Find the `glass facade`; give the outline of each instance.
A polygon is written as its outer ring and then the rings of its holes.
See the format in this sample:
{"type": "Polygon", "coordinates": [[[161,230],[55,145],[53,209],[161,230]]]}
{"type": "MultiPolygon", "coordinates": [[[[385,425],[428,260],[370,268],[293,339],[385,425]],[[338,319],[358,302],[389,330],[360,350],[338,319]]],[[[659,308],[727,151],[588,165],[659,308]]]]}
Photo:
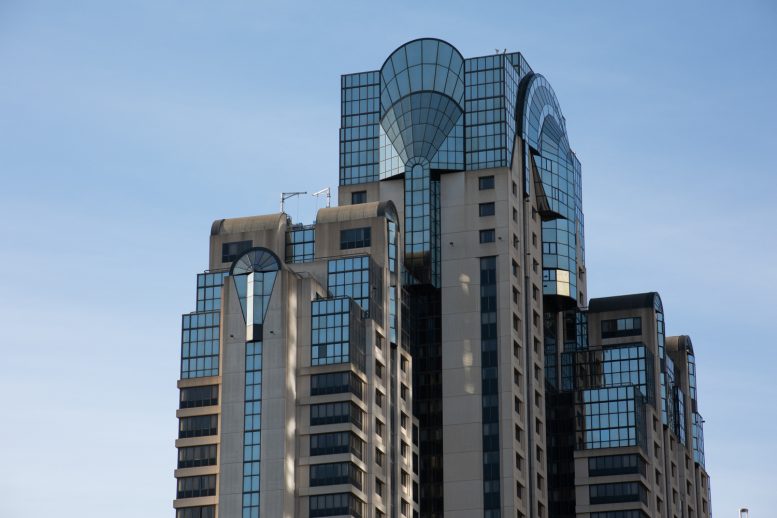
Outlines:
{"type": "Polygon", "coordinates": [[[287,263],[299,263],[314,261],[315,227],[312,225],[308,226],[296,225],[289,229],[286,234],[286,254],[285,258],[287,263]]]}
{"type": "Polygon", "coordinates": [[[480,258],[480,302],[481,324],[481,372],[482,394],[482,429],[484,518],[499,518],[501,514],[500,481],[499,399],[498,368],[497,294],[496,277],[496,256],[480,258]]]}
{"type": "Polygon", "coordinates": [[[593,449],[632,446],[639,446],[646,449],[645,415],[644,400],[638,389],[632,386],[623,387],[581,390],[581,401],[579,405],[578,430],[582,430],[582,437],[578,445],[579,449],[593,449]]]}
{"type": "Polygon", "coordinates": [[[363,326],[359,323],[361,311],[353,300],[345,297],[317,300],[311,302],[311,365],[328,365],[342,363],[351,363],[364,372],[365,368],[365,339],[363,326]]]}
{"type": "Polygon", "coordinates": [[[383,310],[382,301],[383,293],[382,270],[366,255],[361,255],[329,260],[327,270],[328,290],[332,297],[350,297],[360,306],[366,318],[371,318],[381,325],[383,324],[383,310]]]}

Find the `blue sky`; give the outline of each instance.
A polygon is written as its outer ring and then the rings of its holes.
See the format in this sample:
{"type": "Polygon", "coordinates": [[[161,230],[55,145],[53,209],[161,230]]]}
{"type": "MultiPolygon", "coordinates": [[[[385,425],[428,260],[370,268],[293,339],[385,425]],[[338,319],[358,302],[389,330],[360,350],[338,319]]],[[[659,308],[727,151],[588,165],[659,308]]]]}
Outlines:
{"type": "MultiPolygon", "coordinates": [[[[213,219],[276,211],[280,191],[317,189],[338,184],[339,74],[378,68],[395,46],[422,35],[444,38],[469,57],[505,48],[523,52],[534,69],[551,80],[564,111],[572,145],[583,164],[589,290],[591,297],[655,290],[663,296],[669,334],[691,334],[697,354],[701,411],[706,419],[706,447],[716,517],[735,516],[739,506],[749,505],[752,517],[773,516],[777,507],[774,436],[777,425],[776,351],[771,326],[777,319],[776,142],[777,132],[777,4],[768,1],[610,2],[365,2],[155,1],[139,2],[0,0],[0,353],[0,390],[4,395],[5,424],[1,426],[0,517],[171,517],[180,314],[194,309],[195,274],[207,267],[207,236],[213,219]]],[[[311,221],[317,204],[311,197],[288,205],[294,220],[311,221]]]]}

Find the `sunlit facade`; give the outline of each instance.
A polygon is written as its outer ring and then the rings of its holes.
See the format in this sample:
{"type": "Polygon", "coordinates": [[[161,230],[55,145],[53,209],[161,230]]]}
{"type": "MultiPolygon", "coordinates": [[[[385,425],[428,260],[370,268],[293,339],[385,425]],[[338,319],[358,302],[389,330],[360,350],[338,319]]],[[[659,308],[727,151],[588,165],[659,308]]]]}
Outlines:
{"type": "Polygon", "coordinates": [[[312,225],[295,224],[284,214],[216,221],[211,234],[209,269],[198,277],[197,311],[183,316],[182,350],[177,518],[250,518],[265,516],[621,518],[709,516],[709,480],[704,469],[703,424],[697,402],[695,357],[688,337],[665,337],[663,309],[657,293],[587,300],[581,164],[571,147],[561,106],[548,80],[533,70],[519,52],[467,58],[447,42],[426,37],[397,47],[376,69],[341,76],[339,207],[322,209],[312,225]]]}

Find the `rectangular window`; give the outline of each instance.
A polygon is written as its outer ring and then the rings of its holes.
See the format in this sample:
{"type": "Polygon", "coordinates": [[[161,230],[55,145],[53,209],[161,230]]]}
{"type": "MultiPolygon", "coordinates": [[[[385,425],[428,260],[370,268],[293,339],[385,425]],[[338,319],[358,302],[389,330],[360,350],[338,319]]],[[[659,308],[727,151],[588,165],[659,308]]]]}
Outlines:
{"type": "Polygon", "coordinates": [[[241,255],[246,251],[252,248],[252,240],[245,240],[247,241],[242,241],[223,243],[222,246],[222,263],[232,263],[241,255]]]}
{"type": "Polygon", "coordinates": [[[217,435],[218,415],[205,415],[203,416],[184,417],[179,419],[179,438],[186,438],[206,436],[217,435]]]}
{"type": "Polygon", "coordinates": [[[479,190],[487,190],[494,189],[494,178],[493,174],[488,176],[482,176],[478,178],[479,186],[479,190]]]}
{"type": "MultiPolygon", "coordinates": [[[[311,302],[311,366],[328,365],[344,363],[352,363],[363,371],[364,367],[364,336],[351,336],[352,310],[360,314],[359,308],[348,298],[344,297],[335,298],[315,300],[311,302]]],[[[356,325],[352,331],[363,333],[363,327],[356,325]]]]}
{"type": "Polygon", "coordinates": [[[357,396],[359,399],[363,399],[363,388],[364,384],[360,378],[354,373],[350,371],[344,371],[332,373],[316,374],[311,376],[311,396],[345,393],[351,393],[357,396]]]}
{"type": "Polygon", "coordinates": [[[208,311],[207,312],[186,314],[182,318],[181,359],[181,379],[187,379],[201,377],[217,376],[219,372],[219,347],[220,311],[208,311]]]}
{"type": "Polygon", "coordinates": [[[204,386],[183,388],[180,391],[180,400],[179,409],[218,405],[218,385],[208,385],[204,386]]]}
{"type": "Polygon", "coordinates": [[[613,503],[630,502],[636,502],[640,501],[647,504],[647,493],[645,488],[640,484],[636,482],[622,482],[624,483],[601,484],[597,484],[589,486],[590,505],[613,503]]]}
{"type": "Polygon", "coordinates": [[[310,456],[316,456],[346,453],[350,453],[359,459],[363,458],[364,443],[360,438],[351,432],[343,431],[345,432],[339,432],[319,434],[314,434],[310,436],[310,456]]]}
{"type": "Polygon", "coordinates": [[[315,232],[315,227],[311,225],[307,226],[295,225],[288,230],[286,234],[286,254],[285,261],[288,263],[299,263],[308,262],[314,260],[315,232]]]}
{"type": "Polygon", "coordinates": [[[311,495],[309,498],[309,517],[312,518],[343,515],[346,516],[361,517],[364,513],[364,503],[356,497],[350,493],[335,493],[337,494],[311,495]]]}
{"type": "Polygon", "coordinates": [[[215,518],[215,506],[196,506],[194,507],[189,507],[181,508],[176,510],[176,518],[215,518]]]}
{"type": "Polygon", "coordinates": [[[203,446],[183,447],[178,449],[178,463],[177,467],[180,469],[185,468],[208,466],[216,465],[217,457],[217,445],[204,445],[203,446]]]}
{"type": "Polygon", "coordinates": [[[482,245],[482,243],[490,243],[495,241],[495,229],[483,229],[485,230],[480,230],[479,235],[479,241],[482,245]]]}
{"type": "Polygon", "coordinates": [[[311,426],[341,423],[352,423],[360,429],[362,429],[363,417],[363,411],[351,401],[342,401],[341,402],[314,404],[310,406],[310,422],[311,426]]]}
{"type": "Polygon", "coordinates": [[[495,214],[495,204],[496,203],[492,202],[479,203],[479,217],[492,216],[495,214]]]}
{"type": "Polygon", "coordinates": [[[351,193],[351,204],[362,204],[367,202],[367,191],[355,191],[351,193]]]}
{"type": "Polygon", "coordinates": [[[178,479],[177,488],[177,499],[213,496],[216,494],[216,475],[205,475],[203,476],[183,477],[178,479]]]}
{"type": "Polygon", "coordinates": [[[371,246],[371,227],[362,227],[360,228],[340,230],[340,249],[342,250],[366,247],[371,246]]]}
{"type": "Polygon", "coordinates": [[[628,317],[630,318],[625,318],[606,320],[601,321],[601,330],[602,338],[613,338],[640,335],[642,331],[641,328],[641,317],[628,317]]]}
{"type": "Polygon", "coordinates": [[[331,463],[311,465],[309,478],[311,487],[344,484],[350,484],[361,490],[363,486],[363,472],[354,464],[350,462],[340,462],[336,463],[331,463]]]}
{"type": "Polygon", "coordinates": [[[646,474],[646,465],[644,460],[636,454],[626,454],[624,455],[612,455],[596,457],[589,457],[588,464],[589,476],[593,477],[598,476],[605,476],[625,474],[646,474]]]}

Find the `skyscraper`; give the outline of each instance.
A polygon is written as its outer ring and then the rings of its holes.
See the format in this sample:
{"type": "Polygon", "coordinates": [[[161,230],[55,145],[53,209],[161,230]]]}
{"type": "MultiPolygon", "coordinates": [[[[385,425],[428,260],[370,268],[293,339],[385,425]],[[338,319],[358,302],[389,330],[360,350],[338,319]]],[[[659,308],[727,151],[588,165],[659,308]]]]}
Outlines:
{"type": "Polygon", "coordinates": [[[551,86],[516,52],[466,59],[444,40],[420,39],[398,47],[377,70],[342,76],[339,207],[320,210],[313,226],[299,226],[284,214],[216,221],[211,233],[209,270],[198,277],[197,312],[183,317],[177,510],[179,517],[330,516],[577,517],[708,516],[709,485],[703,462],[702,422],[696,400],[693,350],[687,337],[665,338],[658,294],[595,299],[587,306],[580,162],[571,150],[561,109],[551,86]]]}

